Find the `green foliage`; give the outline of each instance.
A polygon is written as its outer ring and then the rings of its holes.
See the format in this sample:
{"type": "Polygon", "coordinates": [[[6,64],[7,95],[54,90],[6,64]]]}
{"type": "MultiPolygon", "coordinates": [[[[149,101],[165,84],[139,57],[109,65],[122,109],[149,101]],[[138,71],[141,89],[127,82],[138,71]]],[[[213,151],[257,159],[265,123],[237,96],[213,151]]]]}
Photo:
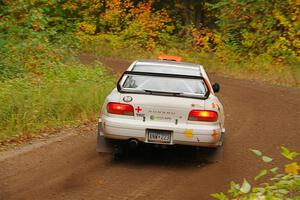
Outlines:
{"type": "Polygon", "coordinates": [[[264,176],[268,173],[268,170],[264,169],[260,171],[259,174],[253,179],[257,180],[264,176]]]}
{"type": "Polygon", "coordinates": [[[78,66],[62,66],[46,71],[44,76],[38,77],[34,77],[30,76],[22,78],[10,80],[0,83],[0,141],[13,137],[19,136],[28,133],[39,131],[45,128],[61,126],[72,123],[82,121],[91,120],[95,119],[98,114],[101,105],[106,96],[111,90],[114,85],[114,80],[107,75],[101,69],[99,65],[93,67],[89,67],[77,65],[78,66]]]}
{"type": "MultiPolygon", "coordinates": [[[[258,186],[251,186],[249,182],[245,178],[241,186],[239,184],[232,181],[228,190],[228,195],[222,193],[216,193],[211,195],[213,198],[221,200],[237,199],[242,200],[280,200],[284,199],[289,200],[296,200],[300,199],[300,175],[298,175],[298,170],[300,170],[298,163],[294,160],[296,156],[297,153],[289,151],[286,147],[281,147],[281,155],[282,155],[289,160],[293,160],[295,161],[292,163],[285,164],[284,169],[284,173],[278,173],[279,168],[275,167],[261,170],[254,180],[257,181],[261,178],[269,175],[269,181],[267,182],[259,183],[258,186]]],[[[273,161],[270,157],[264,155],[258,150],[251,149],[252,152],[266,163],[273,161]]]]}
{"type": "Polygon", "coordinates": [[[73,29],[68,23],[61,11],[60,1],[40,1],[36,0],[32,1],[26,0],[17,0],[15,1],[5,0],[0,5],[0,19],[1,17],[0,26],[0,81],[10,78],[18,78],[23,77],[25,73],[31,73],[38,74],[40,73],[38,68],[53,67],[61,64],[73,53],[72,51],[75,37],[68,31],[73,29]]]}
{"type": "Polygon", "coordinates": [[[262,152],[258,150],[252,149],[250,150],[256,155],[260,157],[261,155],[262,157],[262,152]]]}
{"type": "Polygon", "coordinates": [[[217,193],[211,194],[212,197],[219,200],[229,200],[224,193],[220,192],[222,193],[217,193]]]}
{"type": "Polygon", "coordinates": [[[299,153],[292,151],[291,151],[285,147],[283,146],[281,146],[281,155],[290,160],[292,160],[296,158],[299,154],[299,153]]]}
{"type": "Polygon", "coordinates": [[[263,1],[243,0],[239,1],[233,0],[225,0],[214,4],[210,4],[210,9],[216,11],[218,20],[216,22],[218,26],[218,30],[223,34],[223,39],[227,48],[241,56],[251,59],[261,55],[269,55],[277,62],[284,62],[292,63],[299,62],[300,51],[299,29],[300,29],[298,16],[300,11],[297,0],[281,1],[280,0],[276,1],[267,0],[263,1]]]}
{"type": "MultiPolygon", "coordinates": [[[[98,16],[94,16],[94,21],[87,17],[84,17],[82,22],[79,23],[77,35],[81,42],[85,43],[87,41],[93,40],[104,33],[118,35],[121,39],[125,46],[137,46],[142,47],[148,50],[152,50],[157,45],[165,44],[170,38],[173,29],[172,20],[164,9],[155,10],[153,6],[153,1],[140,2],[135,5],[132,1],[126,0],[127,1],[111,0],[112,1],[107,1],[105,5],[100,1],[96,1],[95,7],[96,5],[99,11],[98,16]]],[[[92,6],[85,9],[89,13],[94,10],[94,6],[92,6]]]]}

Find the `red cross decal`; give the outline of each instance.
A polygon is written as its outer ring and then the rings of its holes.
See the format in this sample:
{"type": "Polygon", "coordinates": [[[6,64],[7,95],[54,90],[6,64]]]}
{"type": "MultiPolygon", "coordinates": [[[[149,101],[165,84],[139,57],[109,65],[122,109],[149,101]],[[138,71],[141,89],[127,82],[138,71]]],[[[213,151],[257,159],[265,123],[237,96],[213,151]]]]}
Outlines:
{"type": "Polygon", "coordinates": [[[139,106],[136,108],[135,109],[137,112],[138,114],[141,110],[142,112],[142,110],[139,106]]]}

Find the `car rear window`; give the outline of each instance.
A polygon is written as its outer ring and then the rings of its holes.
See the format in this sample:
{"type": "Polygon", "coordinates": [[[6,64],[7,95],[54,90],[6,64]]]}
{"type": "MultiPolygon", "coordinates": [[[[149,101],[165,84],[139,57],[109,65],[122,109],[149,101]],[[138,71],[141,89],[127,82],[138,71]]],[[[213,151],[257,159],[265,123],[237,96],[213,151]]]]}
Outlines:
{"type": "Polygon", "coordinates": [[[199,68],[191,67],[182,67],[184,66],[177,67],[173,65],[167,66],[169,65],[158,65],[160,66],[154,65],[138,65],[133,68],[133,71],[142,72],[147,72],[152,73],[150,72],[157,73],[166,73],[171,74],[186,75],[195,76],[199,76],[200,74],[199,68]]]}
{"type": "Polygon", "coordinates": [[[138,90],[140,91],[147,90],[165,92],[173,92],[189,94],[200,95],[204,95],[207,93],[207,89],[206,85],[203,80],[204,79],[196,79],[168,77],[153,76],[139,75],[133,75],[129,74],[131,75],[125,75],[123,78],[122,89],[138,90]]]}

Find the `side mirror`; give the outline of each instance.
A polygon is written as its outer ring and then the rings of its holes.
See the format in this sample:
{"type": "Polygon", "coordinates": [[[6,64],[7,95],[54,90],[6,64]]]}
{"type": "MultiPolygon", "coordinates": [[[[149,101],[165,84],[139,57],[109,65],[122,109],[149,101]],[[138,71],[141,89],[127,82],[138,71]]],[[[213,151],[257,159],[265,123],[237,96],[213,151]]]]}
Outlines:
{"type": "Polygon", "coordinates": [[[214,92],[216,93],[220,91],[220,85],[218,83],[214,83],[212,87],[214,92]]]}

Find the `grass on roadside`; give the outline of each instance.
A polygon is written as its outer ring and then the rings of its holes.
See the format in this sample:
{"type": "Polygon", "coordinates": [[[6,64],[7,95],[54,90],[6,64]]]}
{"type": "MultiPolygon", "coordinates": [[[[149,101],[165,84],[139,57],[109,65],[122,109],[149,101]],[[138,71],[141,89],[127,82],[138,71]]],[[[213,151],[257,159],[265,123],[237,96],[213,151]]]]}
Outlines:
{"type": "Polygon", "coordinates": [[[103,101],[114,85],[115,80],[104,71],[98,64],[94,66],[83,66],[78,64],[75,66],[60,66],[46,71],[43,76],[29,76],[17,79],[11,79],[0,83],[0,142],[14,137],[18,137],[28,133],[35,133],[47,128],[64,126],[69,124],[80,123],[84,121],[96,119],[101,107],[103,101]]]}

